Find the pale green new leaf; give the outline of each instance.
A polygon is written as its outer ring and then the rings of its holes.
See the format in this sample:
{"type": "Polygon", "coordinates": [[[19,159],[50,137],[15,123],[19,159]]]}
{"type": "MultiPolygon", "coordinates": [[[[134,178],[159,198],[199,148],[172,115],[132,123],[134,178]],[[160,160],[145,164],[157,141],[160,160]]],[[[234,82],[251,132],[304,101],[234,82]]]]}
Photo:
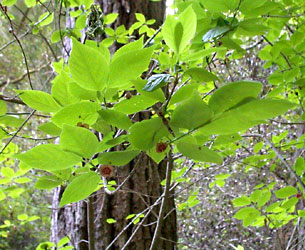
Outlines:
{"type": "Polygon", "coordinates": [[[54,99],[51,95],[45,92],[36,90],[15,90],[19,95],[20,93],[20,97],[24,103],[25,103],[30,107],[36,110],[44,112],[54,112],[58,111],[61,107],[60,106],[54,99]]]}
{"type": "Polygon", "coordinates": [[[191,159],[199,161],[206,162],[221,164],[222,162],[222,158],[215,152],[205,147],[198,145],[185,142],[178,142],[177,145],[179,152],[186,157],[190,158],[191,159]]]}
{"type": "Polygon", "coordinates": [[[80,99],[76,97],[71,94],[69,90],[69,83],[74,80],[69,76],[69,74],[63,70],[61,70],[60,74],[56,76],[54,80],[52,81],[53,85],[51,91],[52,96],[57,102],[63,106],[65,106],[76,102],[80,99]]]}
{"type": "Polygon", "coordinates": [[[156,103],[157,101],[156,99],[152,99],[152,98],[140,95],[135,95],[137,96],[133,96],[129,99],[125,99],[114,105],[114,110],[121,112],[125,114],[131,114],[142,111],[149,107],[150,107],[156,103]]]}
{"type": "Polygon", "coordinates": [[[0,115],[2,115],[6,114],[7,110],[7,108],[6,103],[2,100],[0,100],[0,115]]]}
{"type": "Polygon", "coordinates": [[[110,109],[107,109],[99,111],[99,113],[102,119],[106,121],[109,124],[119,128],[127,130],[132,124],[131,120],[127,117],[127,115],[116,110],[110,109]]]}
{"type": "Polygon", "coordinates": [[[214,39],[219,37],[224,34],[230,30],[230,27],[228,26],[218,26],[216,27],[215,27],[211,29],[206,33],[204,35],[202,38],[202,41],[205,43],[210,41],[214,39]]]}
{"type": "Polygon", "coordinates": [[[67,187],[64,192],[60,202],[59,207],[61,207],[67,204],[75,202],[82,200],[86,198],[96,190],[100,181],[100,177],[97,173],[93,172],[88,172],[90,173],[83,174],[74,178],[72,181],[67,187]]]}
{"type": "Polygon", "coordinates": [[[162,29],[162,34],[165,41],[168,46],[177,54],[181,53],[185,48],[190,41],[194,37],[196,30],[197,22],[197,18],[195,12],[190,5],[184,12],[180,14],[177,20],[172,16],[167,17],[162,29]]]}
{"type": "Polygon", "coordinates": [[[61,131],[61,129],[55,125],[55,124],[51,122],[46,122],[48,123],[45,123],[39,126],[38,129],[45,133],[55,136],[56,136],[60,135],[61,131]]]}
{"type": "Polygon", "coordinates": [[[201,125],[202,125],[210,120],[212,116],[212,112],[208,105],[202,100],[198,94],[198,93],[194,92],[192,96],[186,100],[180,103],[173,112],[170,124],[175,127],[182,128],[193,129],[201,125]]]}
{"type": "Polygon", "coordinates": [[[39,145],[33,148],[25,153],[16,155],[18,156],[15,157],[33,168],[42,170],[51,171],[60,170],[64,169],[69,168],[81,161],[81,157],[78,156],[72,153],[63,151],[59,145],[49,144],[42,144],[44,145],[39,145]]]}
{"type": "Polygon", "coordinates": [[[103,54],[97,50],[90,47],[91,46],[84,45],[77,41],[76,39],[72,38],[73,42],[73,46],[71,55],[69,61],[70,72],[71,72],[73,78],[82,88],[90,90],[94,90],[98,91],[103,90],[106,86],[107,78],[109,70],[109,66],[107,61],[103,54]]]}
{"type": "Polygon", "coordinates": [[[256,216],[260,214],[258,210],[253,207],[244,207],[246,208],[241,208],[234,216],[234,218],[241,220],[243,220],[247,218],[248,217],[252,216],[256,216]]]}
{"type": "Polygon", "coordinates": [[[162,89],[155,89],[154,91],[150,92],[148,92],[142,89],[146,86],[147,80],[138,79],[134,81],[131,82],[133,83],[135,88],[140,95],[148,97],[152,99],[159,100],[157,101],[164,102],[165,100],[164,91],[163,93],[162,89]]]}
{"type": "Polygon", "coordinates": [[[291,186],[286,186],[288,187],[281,188],[281,189],[274,192],[277,197],[277,198],[282,199],[286,198],[290,196],[298,194],[297,193],[297,189],[295,187],[291,186]]]}
{"type": "Polygon", "coordinates": [[[185,74],[191,76],[192,79],[196,81],[202,82],[206,82],[219,80],[217,76],[214,74],[202,68],[192,68],[185,71],[185,74]]]}
{"type": "Polygon", "coordinates": [[[145,71],[147,70],[149,65],[154,47],[151,48],[134,50],[124,53],[121,55],[116,57],[112,61],[110,65],[110,69],[108,85],[111,88],[126,86],[126,84],[132,80],[134,80],[138,77],[145,71]]]}
{"type": "Polygon", "coordinates": [[[220,113],[225,111],[233,107],[241,102],[247,98],[256,98],[261,91],[263,85],[259,82],[251,81],[237,81],[239,82],[234,82],[227,84],[215,91],[215,92],[211,97],[209,101],[209,105],[215,113],[220,113]]]}
{"type": "Polygon", "coordinates": [[[39,178],[35,184],[34,188],[35,187],[36,188],[45,190],[46,189],[52,189],[62,184],[62,180],[59,178],[55,176],[43,176],[39,178]]]}
{"type": "Polygon", "coordinates": [[[63,124],[75,125],[79,122],[83,122],[82,123],[91,125],[95,123],[98,117],[98,113],[97,113],[101,108],[99,104],[95,102],[86,101],[82,101],[77,103],[69,105],[65,107],[55,114],[51,119],[53,123],[59,127],[62,127],[63,124]]]}
{"type": "Polygon", "coordinates": [[[99,155],[98,160],[100,164],[109,165],[122,166],[127,164],[132,160],[138,155],[140,151],[136,150],[127,150],[125,151],[121,151],[105,152],[99,155]]]}
{"type": "Polygon", "coordinates": [[[89,159],[97,152],[97,150],[99,143],[97,137],[89,130],[85,128],[67,125],[63,125],[62,134],[61,132],[60,139],[60,145],[63,150],[74,153],[83,157],[89,159]]]}
{"type": "Polygon", "coordinates": [[[230,11],[228,10],[234,11],[237,6],[239,1],[237,0],[205,0],[203,4],[205,8],[212,12],[225,12],[230,11]]]}
{"type": "Polygon", "coordinates": [[[249,205],[251,204],[251,199],[250,201],[249,197],[245,196],[240,196],[242,197],[235,198],[233,201],[234,206],[237,207],[249,205]]]}
{"type": "Polygon", "coordinates": [[[154,146],[162,137],[168,135],[168,133],[167,129],[160,118],[152,118],[152,119],[139,122],[135,123],[130,129],[130,134],[128,138],[131,144],[136,148],[143,151],[148,150],[154,146]]]}
{"type": "Polygon", "coordinates": [[[283,114],[295,106],[295,104],[284,100],[262,99],[260,100],[254,100],[247,103],[239,106],[224,113],[216,119],[212,121],[203,127],[198,130],[198,133],[208,135],[217,134],[222,135],[235,133],[249,128],[253,126],[264,122],[264,120],[272,118],[277,116],[283,114]]]}

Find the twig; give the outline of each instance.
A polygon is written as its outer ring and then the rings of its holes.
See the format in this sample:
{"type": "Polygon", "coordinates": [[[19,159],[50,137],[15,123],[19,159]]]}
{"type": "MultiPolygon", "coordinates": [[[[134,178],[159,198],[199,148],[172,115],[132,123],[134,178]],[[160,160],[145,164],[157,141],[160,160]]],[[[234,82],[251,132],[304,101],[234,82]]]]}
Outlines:
{"type": "Polygon", "coordinates": [[[27,75],[28,73],[32,74],[33,73],[39,72],[40,70],[49,66],[49,64],[46,64],[36,69],[28,70],[30,71],[23,74],[23,75],[15,79],[11,80],[7,80],[0,83],[0,87],[2,87],[7,84],[16,84],[23,80],[27,75]]]}
{"type": "Polygon", "coordinates": [[[29,68],[26,55],[22,45],[20,41],[15,33],[12,21],[7,13],[1,3],[0,2],[0,7],[7,19],[8,19],[10,26],[9,32],[13,35],[17,42],[18,43],[23,55],[24,61],[26,66],[27,74],[29,82],[31,89],[33,89],[33,87],[29,71],[29,68]]]}
{"type": "Polygon", "coordinates": [[[172,150],[170,150],[168,154],[168,159],[166,173],[166,183],[164,193],[164,197],[162,201],[159,213],[159,217],[157,223],[157,224],[152,241],[150,248],[150,250],[153,250],[158,249],[160,240],[161,229],[163,224],[164,218],[165,209],[169,195],[171,180],[171,174],[173,167],[172,150]]]}
{"type": "Polygon", "coordinates": [[[17,104],[26,105],[24,102],[18,99],[13,98],[5,96],[0,94],[0,100],[4,100],[3,101],[17,104]]]}
{"type": "MultiPolygon", "coordinates": [[[[16,39],[14,37],[14,39],[4,45],[0,48],[0,52],[6,48],[10,45],[14,43],[15,41],[16,43],[16,39]]],[[[20,39],[28,35],[29,33],[30,35],[31,30],[30,29],[28,30],[23,34],[18,38],[20,39]]]]}
{"type": "Polygon", "coordinates": [[[149,44],[158,34],[161,30],[163,26],[162,24],[158,29],[153,35],[153,36],[148,39],[145,43],[143,47],[146,48],[149,44]]]}
{"type": "MultiPolygon", "coordinates": [[[[292,68],[292,67],[288,59],[284,53],[282,52],[280,52],[281,55],[284,59],[288,65],[291,70],[292,68]]],[[[269,45],[273,47],[274,46],[272,42],[270,42],[263,34],[262,37],[269,45]]]]}
{"type": "Polygon", "coordinates": [[[88,213],[87,220],[88,237],[89,243],[89,250],[95,250],[95,241],[94,232],[95,234],[94,225],[94,214],[93,201],[93,197],[89,197],[88,199],[87,206],[87,215],[88,213]]]}
{"type": "Polygon", "coordinates": [[[26,124],[34,114],[36,111],[37,110],[33,110],[31,113],[21,125],[16,132],[9,140],[6,144],[2,149],[0,152],[0,156],[3,152],[9,145],[14,139],[26,124]]]}
{"type": "Polygon", "coordinates": [[[265,136],[258,134],[250,134],[248,135],[244,135],[241,137],[256,137],[263,138],[270,147],[276,154],[277,156],[284,165],[286,168],[290,173],[302,187],[304,192],[305,190],[305,186],[303,182],[300,177],[299,177],[289,165],[282,155],[281,154],[275,147],[265,136]]]}

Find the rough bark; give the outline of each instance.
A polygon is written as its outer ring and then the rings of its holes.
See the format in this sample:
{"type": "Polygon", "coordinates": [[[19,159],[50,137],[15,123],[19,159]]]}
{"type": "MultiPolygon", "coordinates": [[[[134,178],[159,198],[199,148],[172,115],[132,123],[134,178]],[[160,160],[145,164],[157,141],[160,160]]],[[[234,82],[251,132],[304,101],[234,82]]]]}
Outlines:
{"type": "MultiPolygon", "coordinates": [[[[159,183],[165,178],[166,160],[158,164],[154,163],[145,153],[142,153],[129,164],[115,169],[115,179],[118,185],[133,171],[132,177],[125,182],[120,191],[112,195],[107,195],[102,188],[92,195],[90,202],[82,201],[60,209],[53,209],[52,220],[51,240],[57,242],[61,238],[67,235],[69,236],[73,245],[76,249],[85,250],[89,249],[88,238],[88,224],[87,211],[93,211],[94,222],[90,229],[94,232],[95,249],[100,250],[105,249],[130,221],[125,218],[130,214],[137,214],[142,212],[146,208],[154,203],[163,192],[163,188],[159,183]],[[117,222],[113,224],[105,223],[108,218],[114,218],[117,222]],[[88,208],[88,204],[93,206],[88,208]]],[[[148,0],[134,0],[130,1],[118,0],[103,0],[101,4],[105,14],[116,12],[120,14],[119,18],[115,24],[116,27],[123,24],[128,28],[135,20],[134,13],[140,12],[144,14],[148,19],[153,18],[157,20],[156,26],[161,25],[163,21],[165,12],[165,0],[158,2],[152,2],[148,0]]],[[[160,206],[156,206],[139,229],[126,249],[148,249],[151,243],[155,228],[160,206]]],[[[172,243],[177,241],[176,227],[176,216],[174,200],[174,196],[171,192],[171,197],[168,201],[165,213],[167,216],[164,221],[161,232],[162,239],[169,239],[161,241],[161,249],[171,250],[176,248],[176,244],[172,243]]],[[[110,249],[121,249],[130,237],[137,225],[131,225],[119,238],[110,249]]],[[[64,186],[55,190],[53,200],[53,208],[57,208],[62,194],[64,190],[64,186]]],[[[147,119],[139,114],[137,120],[147,119]]]]}

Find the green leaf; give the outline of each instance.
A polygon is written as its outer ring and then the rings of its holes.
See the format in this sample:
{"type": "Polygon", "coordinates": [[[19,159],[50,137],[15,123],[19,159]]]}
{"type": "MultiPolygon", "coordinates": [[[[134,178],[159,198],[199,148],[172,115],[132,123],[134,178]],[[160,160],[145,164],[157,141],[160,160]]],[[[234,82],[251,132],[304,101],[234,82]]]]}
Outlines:
{"type": "Polygon", "coordinates": [[[233,218],[240,219],[238,220],[243,220],[247,218],[247,217],[254,216],[258,216],[256,215],[260,214],[258,210],[253,207],[244,207],[246,208],[241,208],[234,216],[233,218]]]}
{"type": "Polygon", "coordinates": [[[238,5],[238,0],[208,0],[204,1],[204,7],[210,11],[213,12],[226,12],[230,10],[233,11],[238,5]]]}
{"type": "Polygon", "coordinates": [[[41,26],[42,27],[47,25],[53,22],[54,16],[54,15],[52,12],[51,14],[48,12],[47,12],[43,14],[39,17],[38,22],[39,22],[39,26],[41,26]]]}
{"type": "Polygon", "coordinates": [[[208,106],[200,97],[195,91],[192,96],[186,100],[180,103],[173,112],[170,124],[173,126],[181,128],[193,129],[199,126],[204,124],[210,120],[212,116],[212,112],[208,106]]]}
{"type": "Polygon", "coordinates": [[[72,153],[66,152],[61,149],[59,145],[47,144],[42,144],[44,145],[39,145],[33,148],[25,153],[16,155],[18,156],[15,157],[33,168],[38,169],[49,171],[60,170],[64,169],[69,168],[81,161],[81,157],[78,156],[72,153]]]}
{"type": "Polygon", "coordinates": [[[36,4],[36,0],[24,0],[25,3],[28,8],[34,7],[36,4]]]}
{"type": "Polygon", "coordinates": [[[251,202],[249,198],[250,197],[244,196],[240,196],[242,197],[239,197],[233,200],[233,203],[235,207],[246,206],[251,204],[251,202]]]}
{"type": "Polygon", "coordinates": [[[90,173],[83,174],[74,178],[70,184],[67,187],[64,192],[60,202],[59,207],[63,207],[64,205],[82,200],[86,198],[96,190],[100,181],[100,177],[97,173],[93,172],[88,172],[90,173]]]}
{"type": "Polygon", "coordinates": [[[13,116],[5,115],[0,117],[0,124],[10,127],[20,127],[24,121],[24,119],[18,118],[13,116]]]}
{"type": "Polygon", "coordinates": [[[72,95],[69,90],[69,83],[73,81],[69,75],[68,73],[63,70],[61,70],[60,74],[56,76],[56,77],[53,81],[52,91],[51,89],[52,96],[57,102],[63,106],[65,106],[76,102],[80,100],[79,99],[72,95]]]}
{"type": "Polygon", "coordinates": [[[183,28],[183,35],[182,35],[179,47],[178,53],[181,53],[185,48],[194,36],[196,31],[197,21],[197,17],[191,5],[187,8],[179,15],[178,20],[182,24],[183,28]]]}
{"type": "Polygon", "coordinates": [[[144,90],[148,92],[151,92],[164,86],[169,83],[170,74],[155,74],[148,78],[148,79],[147,83],[143,89],[144,90]]]}
{"type": "Polygon", "coordinates": [[[260,24],[261,20],[260,18],[256,19],[247,19],[239,23],[237,32],[241,34],[241,35],[250,36],[262,35],[269,29],[267,26],[260,24]]]}
{"type": "Polygon", "coordinates": [[[61,239],[60,240],[57,244],[58,247],[61,247],[68,243],[69,243],[70,240],[69,237],[65,236],[67,237],[64,237],[61,239]]]}
{"type": "Polygon", "coordinates": [[[299,199],[296,197],[292,197],[286,201],[282,204],[281,208],[287,209],[291,209],[289,208],[293,207],[298,203],[299,199]]]}
{"type": "Polygon", "coordinates": [[[129,130],[130,134],[128,138],[131,144],[136,148],[143,151],[148,150],[154,146],[162,137],[168,135],[168,133],[167,129],[160,118],[152,118],[152,119],[139,122],[135,123],[129,130]]]}
{"type": "Polygon", "coordinates": [[[11,6],[15,4],[17,0],[3,0],[1,4],[4,6],[11,6]]]}
{"type": "Polygon", "coordinates": [[[109,13],[111,14],[107,14],[104,18],[104,24],[108,25],[112,23],[117,19],[118,15],[118,13],[109,13]]]}
{"type": "Polygon", "coordinates": [[[59,178],[55,176],[43,176],[39,178],[35,184],[35,186],[33,187],[44,190],[47,189],[49,190],[54,188],[62,184],[62,180],[59,178]]]}
{"type": "Polygon", "coordinates": [[[116,223],[116,220],[112,218],[109,218],[105,221],[109,224],[113,224],[116,223]]]}
{"type": "Polygon", "coordinates": [[[235,133],[249,128],[253,126],[264,122],[262,121],[280,115],[284,113],[295,106],[295,104],[284,100],[268,99],[262,99],[260,100],[255,100],[239,106],[224,113],[220,116],[203,127],[198,130],[198,133],[202,134],[207,135],[217,134],[222,135],[235,133]],[[228,124],[231,126],[224,126],[224,124],[228,124]]]}
{"type": "Polygon", "coordinates": [[[15,179],[14,182],[17,183],[22,184],[27,183],[32,181],[30,178],[26,177],[20,177],[22,178],[15,179]]]}
{"type": "Polygon", "coordinates": [[[100,155],[98,158],[99,163],[102,164],[107,165],[122,166],[127,164],[132,160],[138,155],[140,151],[136,150],[127,150],[125,151],[121,151],[105,152],[101,154],[100,155]]]}
{"type": "Polygon", "coordinates": [[[110,65],[110,69],[108,85],[112,88],[126,86],[126,84],[140,76],[144,71],[148,69],[148,66],[150,62],[154,47],[150,47],[152,48],[133,50],[125,53],[113,59],[110,65]]]}
{"type": "Polygon", "coordinates": [[[212,73],[211,73],[206,70],[202,68],[192,68],[185,71],[185,74],[191,76],[192,79],[196,81],[202,82],[206,82],[219,80],[217,76],[212,73]]]}
{"type": "Polygon", "coordinates": [[[0,201],[4,200],[6,197],[5,193],[0,189],[0,201]]]}
{"type": "Polygon", "coordinates": [[[70,72],[71,72],[73,78],[77,83],[81,87],[85,89],[99,91],[104,89],[106,85],[109,70],[109,66],[107,61],[103,54],[96,50],[86,45],[84,45],[77,41],[76,39],[72,38],[73,42],[73,46],[71,55],[69,61],[70,72]]]}
{"type": "Polygon", "coordinates": [[[48,123],[45,123],[39,126],[38,129],[45,133],[55,136],[59,136],[61,132],[61,129],[55,125],[55,124],[51,122],[46,122],[48,123]]]}
{"type": "Polygon", "coordinates": [[[177,19],[170,15],[167,17],[162,29],[162,34],[164,39],[166,43],[176,54],[180,54],[185,48],[195,34],[197,23],[197,18],[195,13],[191,6],[190,6],[182,12],[177,19]]]}
{"type": "Polygon", "coordinates": [[[63,150],[74,153],[83,157],[89,159],[97,152],[97,150],[99,143],[97,137],[89,130],[85,128],[72,126],[68,125],[63,125],[62,134],[61,132],[60,139],[60,145],[63,150]]]}
{"type": "Polygon", "coordinates": [[[143,38],[142,38],[132,42],[131,42],[119,48],[114,54],[112,58],[112,61],[116,60],[116,59],[125,54],[129,52],[141,50],[143,47],[143,38]]]}
{"type": "Polygon", "coordinates": [[[282,199],[286,198],[290,196],[298,194],[297,193],[297,189],[295,187],[291,186],[287,186],[287,187],[282,188],[274,192],[277,197],[277,198],[282,199]]]}
{"type": "Polygon", "coordinates": [[[62,127],[63,124],[75,125],[79,122],[83,122],[82,123],[91,125],[95,123],[98,117],[98,113],[97,113],[101,108],[99,104],[95,102],[86,101],[82,101],[77,103],[69,105],[63,108],[58,112],[51,118],[52,122],[59,127],[62,127]]]}
{"type": "Polygon", "coordinates": [[[243,0],[241,3],[240,7],[240,11],[247,15],[250,14],[251,14],[252,11],[253,13],[253,9],[257,8],[263,5],[267,0],[255,0],[257,1],[249,0],[243,0]]]}
{"type": "Polygon", "coordinates": [[[2,176],[9,178],[10,178],[14,177],[15,174],[13,169],[9,167],[1,167],[1,172],[2,176]]]}
{"type": "Polygon", "coordinates": [[[81,87],[76,83],[74,82],[70,82],[68,85],[68,89],[71,94],[79,100],[79,99],[84,100],[96,100],[97,98],[97,91],[96,91],[85,89],[81,87]]]}
{"type": "Polygon", "coordinates": [[[192,84],[188,84],[180,88],[175,92],[170,101],[169,105],[173,104],[178,103],[185,100],[189,98],[189,96],[193,95],[194,91],[198,89],[199,85],[198,83],[194,83],[192,84]]]}
{"type": "Polygon", "coordinates": [[[162,90],[163,89],[155,89],[155,90],[151,92],[146,92],[148,91],[143,90],[146,85],[147,81],[147,80],[138,79],[134,81],[131,82],[133,83],[135,88],[140,95],[148,97],[152,99],[154,99],[161,102],[165,102],[165,98],[164,93],[162,90]]]}
{"type": "Polygon", "coordinates": [[[25,103],[32,108],[39,111],[46,112],[54,112],[58,111],[61,107],[60,106],[54,99],[51,95],[45,92],[34,90],[15,90],[19,95],[20,93],[20,97],[24,103],[25,103]]]}
{"type": "Polygon", "coordinates": [[[0,115],[5,115],[7,111],[7,107],[5,102],[1,100],[0,101],[0,115]]]}
{"type": "Polygon", "coordinates": [[[144,96],[140,95],[135,95],[137,96],[133,96],[129,99],[125,99],[114,105],[114,110],[121,112],[125,114],[131,114],[142,111],[155,104],[157,101],[158,100],[154,99],[144,96]]]}
{"type": "Polygon", "coordinates": [[[102,119],[108,123],[109,124],[122,129],[128,130],[129,128],[132,124],[131,120],[129,119],[127,115],[116,110],[110,109],[106,109],[104,110],[100,110],[99,113],[102,119]]]}
{"type": "Polygon", "coordinates": [[[199,161],[214,163],[221,164],[222,162],[222,160],[220,156],[215,152],[205,147],[199,145],[183,142],[178,142],[177,145],[179,152],[183,155],[191,159],[199,161]]]}
{"type": "Polygon", "coordinates": [[[219,37],[227,32],[231,29],[229,26],[218,26],[216,27],[211,29],[206,33],[203,35],[202,40],[204,43],[209,42],[214,39],[219,37]]]}

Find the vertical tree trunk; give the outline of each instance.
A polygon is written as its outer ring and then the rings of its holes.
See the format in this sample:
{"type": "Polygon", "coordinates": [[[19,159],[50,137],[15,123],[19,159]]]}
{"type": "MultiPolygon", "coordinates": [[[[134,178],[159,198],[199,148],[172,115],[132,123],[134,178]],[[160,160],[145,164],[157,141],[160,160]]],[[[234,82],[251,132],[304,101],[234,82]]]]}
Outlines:
{"type": "MultiPolygon", "coordinates": [[[[89,202],[82,201],[71,205],[61,209],[54,209],[52,216],[51,240],[57,243],[60,238],[68,235],[72,243],[76,249],[85,250],[90,249],[88,240],[94,236],[95,249],[100,250],[105,249],[121,232],[121,235],[109,249],[122,249],[125,244],[131,236],[137,226],[132,224],[127,230],[123,230],[130,221],[125,218],[131,214],[138,214],[153,204],[163,194],[163,189],[160,183],[165,177],[167,159],[159,164],[154,163],[146,154],[142,153],[130,163],[124,167],[120,167],[115,170],[115,179],[118,186],[132,172],[131,176],[125,183],[120,190],[113,195],[107,195],[102,189],[93,194],[89,202]],[[88,210],[93,214],[93,223],[88,223],[88,210]],[[108,218],[112,218],[117,221],[111,225],[105,222],[108,218]]],[[[165,13],[165,0],[158,2],[152,2],[149,0],[100,0],[102,8],[105,14],[110,13],[119,13],[119,17],[115,24],[116,27],[123,24],[128,28],[135,20],[135,13],[142,13],[149,19],[153,18],[156,19],[156,27],[162,24],[165,13]]],[[[153,237],[160,205],[154,207],[132,239],[126,249],[149,249],[153,237]]],[[[173,193],[171,195],[166,205],[165,213],[166,217],[163,224],[161,232],[161,245],[159,249],[176,249],[175,242],[177,241],[176,224],[176,214],[173,193]]],[[[60,187],[55,190],[53,200],[53,208],[57,208],[64,189],[64,187],[60,187]]],[[[138,119],[139,121],[145,118],[139,114],[138,119]]]]}

